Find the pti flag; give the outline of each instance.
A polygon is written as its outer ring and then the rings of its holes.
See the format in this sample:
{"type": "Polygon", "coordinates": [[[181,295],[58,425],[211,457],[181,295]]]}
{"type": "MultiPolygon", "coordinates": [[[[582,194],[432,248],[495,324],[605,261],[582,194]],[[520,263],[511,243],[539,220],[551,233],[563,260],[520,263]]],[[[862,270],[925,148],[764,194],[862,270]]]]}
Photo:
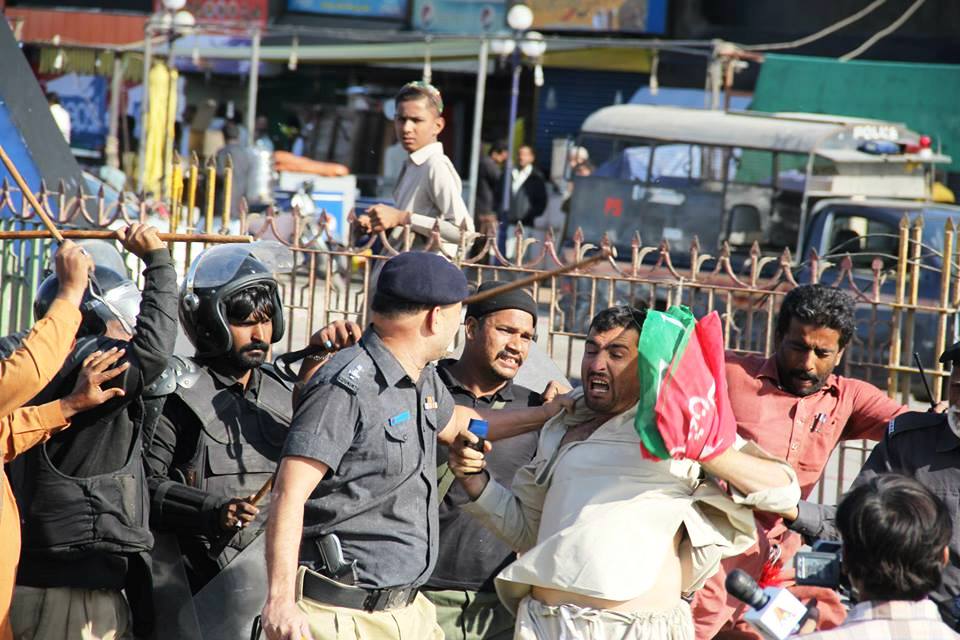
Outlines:
{"type": "Polygon", "coordinates": [[[641,439],[643,455],[652,459],[682,458],[704,461],[719,454],[734,443],[736,427],[727,392],[724,368],[724,348],[719,315],[715,311],[696,322],[688,308],[673,306],[665,312],[648,311],[638,345],[641,392],[635,425],[641,439]]]}

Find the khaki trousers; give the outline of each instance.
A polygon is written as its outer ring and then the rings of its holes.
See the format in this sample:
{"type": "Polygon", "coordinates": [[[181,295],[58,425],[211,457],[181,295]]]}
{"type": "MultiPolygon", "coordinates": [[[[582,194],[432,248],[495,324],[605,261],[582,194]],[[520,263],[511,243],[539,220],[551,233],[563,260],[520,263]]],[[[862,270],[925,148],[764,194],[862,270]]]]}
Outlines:
{"type": "Polygon", "coordinates": [[[307,616],[310,630],[314,640],[444,640],[443,632],[437,623],[435,606],[419,593],[414,602],[403,608],[369,613],[363,610],[333,606],[302,597],[302,577],[306,568],[300,567],[297,580],[297,604],[307,616]]]}
{"type": "Polygon", "coordinates": [[[11,607],[11,623],[14,640],[133,640],[129,605],[121,592],[106,590],[88,590],[68,588],[40,588],[16,586],[11,607]]]}
{"type": "Polygon", "coordinates": [[[422,592],[436,607],[437,620],[447,640],[510,640],[514,634],[514,616],[502,605],[496,593],[459,590],[430,590],[422,592]]]}
{"type": "Polygon", "coordinates": [[[661,613],[625,613],[567,605],[553,606],[544,604],[527,595],[520,603],[517,616],[517,624],[514,640],[694,640],[694,628],[689,606],[684,600],[672,611],[661,613]]]}

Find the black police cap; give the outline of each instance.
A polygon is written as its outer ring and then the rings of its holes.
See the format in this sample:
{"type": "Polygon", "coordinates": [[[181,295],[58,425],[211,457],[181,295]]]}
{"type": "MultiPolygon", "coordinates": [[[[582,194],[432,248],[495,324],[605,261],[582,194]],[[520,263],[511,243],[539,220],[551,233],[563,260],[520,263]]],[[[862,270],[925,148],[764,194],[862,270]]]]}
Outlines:
{"type": "Polygon", "coordinates": [[[418,304],[442,306],[462,302],[468,295],[467,279],[459,268],[444,258],[436,254],[420,251],[409,251],[390,258],[383,266],[376,285],[377,290],[390,297],[418,304]]]}

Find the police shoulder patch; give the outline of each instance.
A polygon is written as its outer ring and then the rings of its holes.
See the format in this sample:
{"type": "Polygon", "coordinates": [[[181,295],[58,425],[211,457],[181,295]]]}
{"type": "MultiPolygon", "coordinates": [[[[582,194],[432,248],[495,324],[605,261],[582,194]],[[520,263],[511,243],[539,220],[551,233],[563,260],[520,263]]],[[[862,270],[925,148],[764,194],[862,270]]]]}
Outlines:
{"type": "Polygon", "coordinates": [[[900,436],[906,433],[930,428],[941,427],[946,421],[946,415],[926,412],[908,412],[896,417],[889,422],[887,432],[887,437],[893,437],[900,436]]]}
{"type": "Polygon", "coordinates": [[[359,353],[343,367],[339,371],[333,378],[333,382],[344,388],[354,394],[358,392],[362,374],[366,371],[367,359],[363,353],[359,353]]]}

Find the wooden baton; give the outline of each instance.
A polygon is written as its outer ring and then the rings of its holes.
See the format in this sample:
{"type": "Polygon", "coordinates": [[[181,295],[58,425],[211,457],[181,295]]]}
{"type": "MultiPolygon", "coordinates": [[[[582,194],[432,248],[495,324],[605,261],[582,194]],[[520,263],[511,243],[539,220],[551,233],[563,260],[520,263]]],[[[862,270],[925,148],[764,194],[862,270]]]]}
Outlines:
{"type": "Polygon", "coordinates": [[[565,273],[583,268],[610,257],[611,253],[608,249],[604,249],[590,257],[569,265],[562,266],[552,270],[533,274],[499,287],[470,296],[463,301],[464,305],[480,302],[527,286],[565,273]]]}
{"type": "Polygon", "coordinates": [[[59,243],[63,243],[64,237],[56,227],[53,221],[46,211],[44,207],[37,199],[5,151],[2,145],[0,145],[0,158],[31,206],[37,213],[53,238],[59,243]]]}

